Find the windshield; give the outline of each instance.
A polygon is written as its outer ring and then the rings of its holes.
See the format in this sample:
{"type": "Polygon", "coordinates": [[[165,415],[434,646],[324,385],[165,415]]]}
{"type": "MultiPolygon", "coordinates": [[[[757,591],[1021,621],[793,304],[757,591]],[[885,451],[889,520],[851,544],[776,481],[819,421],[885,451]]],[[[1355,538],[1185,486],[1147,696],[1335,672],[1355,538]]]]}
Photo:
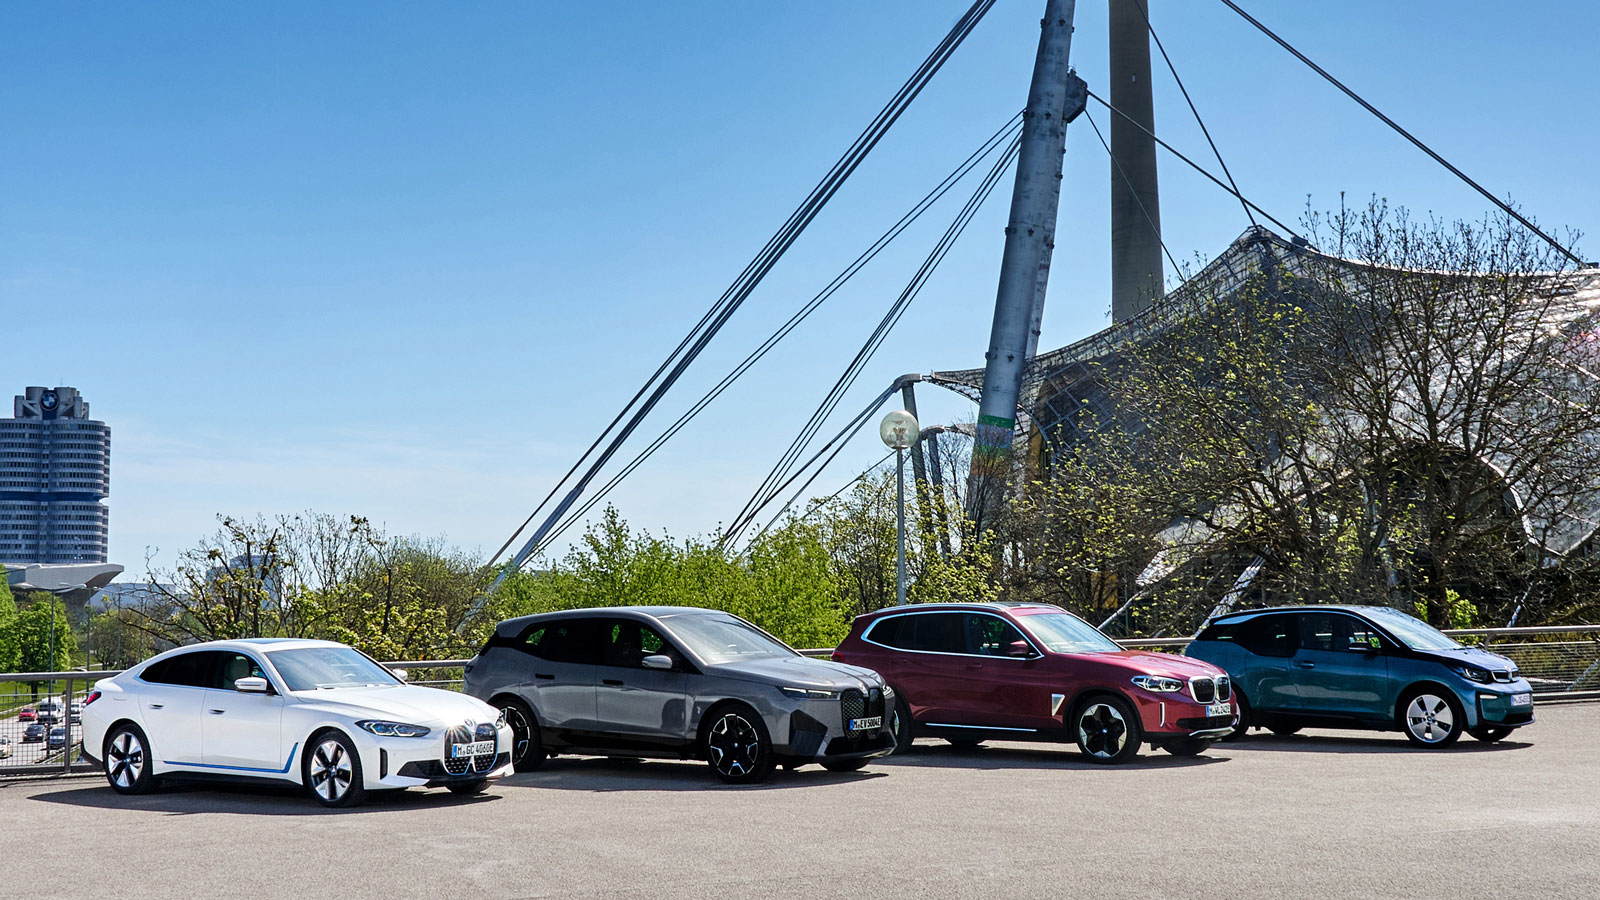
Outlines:
{"type": "Polygon", "coordinates": [[[1065,653],[1092,653],[1121,651],[1121,647],[1086,622],[1068,613],[1058,612],[1023,615],[1017,615],[1017,619],[1036,641],[1052,652],[1065,653]]]}
{"type": "Polygon", "coordinates": [[[747,660],[783,657],[796,655],[792,649],[768,635],[749,623],[731,616],[679,615],[664,619],[670,630],[695,654],[709,664],[721,664],[747,660]]]}
{"type": "Polygon", "coordinates": [[[290,691],[298,691],[400,684],[399,680],[389,671],[360,652],[348,647],[313,647],[299,649],[275,651],[266,654],[290,691]]]}
{"type": "Polygon", "coordinates": [[[1374,607],[1363,611],[1371,613],[1393,636],[1412,649],[1426,651],[1459,649],[1462,645],[1428,624],[1414,617],[1388,607],[1374,607]]]}

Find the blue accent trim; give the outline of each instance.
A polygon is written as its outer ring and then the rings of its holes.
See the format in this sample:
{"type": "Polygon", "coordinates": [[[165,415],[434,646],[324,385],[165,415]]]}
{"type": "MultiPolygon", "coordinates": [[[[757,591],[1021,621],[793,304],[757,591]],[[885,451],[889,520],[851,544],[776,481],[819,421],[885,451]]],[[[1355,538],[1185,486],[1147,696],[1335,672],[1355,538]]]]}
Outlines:
{"type": "Polygon", "coordinates": [[[241,771],[258,772],[265,772],[273,774],[287,774],[297,751],[298,742],[292,746],[290,755],[283,768],[275,769],[186,762],[178,762],[163,760],[163,764],[241,771]]]}

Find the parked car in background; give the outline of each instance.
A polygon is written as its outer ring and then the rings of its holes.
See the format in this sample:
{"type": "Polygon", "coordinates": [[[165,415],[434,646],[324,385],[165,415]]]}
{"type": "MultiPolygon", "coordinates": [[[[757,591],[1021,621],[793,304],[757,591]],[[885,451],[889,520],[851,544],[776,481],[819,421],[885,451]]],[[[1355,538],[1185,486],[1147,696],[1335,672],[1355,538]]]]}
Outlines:
{"type": "Polygon", "coordinates": [[[46,735],[46,727],[43,723],[34,722],[26,725],[21,739],[21,743],[35,743],[44,742],[46,735]]]}
{"type": "Polygon", "coordinates": [[[1513,661],[1481,649],[1463,646],[1423,621],[1385,606],[1311,606],[1267,609],[1222,615],[1210,621],[1187,648],[1187,655],[1225,668],[1233,677],[1240,713],[1236,736],[1255,726],[1288,735],[1308,726],[1402,731],[1412,744],[1425,747],[1448,747],[1465,732],[1482,741],[1497,741],[1534,721],[1532,690],[1513,661]]]}
{"type": "Polygon", "coordinates": [[[63,749],[66,745],[66,726],[58,725],[50,728],[48,733],[47,748],[49,750],[63,749]]]}
{"type": "Polygon", "coordinates": [[[59,702],[53,699],[48,699],[37,703],[37,721],[47,725],[55,724],[61,719],[61,706],[59,702]]]}
{"type": "Polygon", "coordinates": [[[13,748],[10,739],[4,736],[0,736],[0,759],[9,758],[13,755],[13,748]]]}
{"type": "Polygon", "coordinates": [[[514,760],[519,771],[537,768],[553,753],[706,759],[720,779],[734,784],[762,781],[778,763],[793,767],[814,762],[834,771],[852,771],[894,750],[894,739],[887,715],[895,700],[880,676],[866,669],[805,657],[758,627],[730,613],[687,607],[619,607],[554,612],[505,620],[465,669],[463,691],[503,709],[515,736],[514,760]]]}
{"type": "Polygon", "coordinates": [[[112,790],[124,794],[145,793],[166,777],[196,776],[264,779],[299,784],[325,806],[349,806],[360,802],[368,791],[441,786],[461,795],[481,792],[490,780],[509,774],[511,733],[496,709],[461,693],[411,685],[356,649],[327,640],[251,639],[197,644],[171,650],[94,685],[83,711],[84,758],[102,765],[112,790]]]}
{"type": "Polygon", "coordinates": [[[32,706],[24,706],[18,711],[17,716],[19,722],[30,722],[37,721],[38,716],[36,708],[32,706]]]}
{"type": "Polygon", "coordinates": [[[1228,675],[1217,666],[1171,654],[1126,650],[1086,622],[1058,607],[1041,604],[984,603],[980,604],[922,604],[887,609],[859,616],[832,658],[880,672],[894,689],[897,743],[908,747],[915,735],[937,736],[959,746],[973,746],[987,739],[1073,742],[1094,763],[1121,763],[1133,760],[1144,743],[1183,756],[1198,754],[1230,731],[1235,723],[1228,675]]]}
{"type": "Polygon", "coordinates": [[[72,725],[80,723],[84,704],[82,700],[73,699],[68,705],[69,715],[69,721],[72,725]]]}

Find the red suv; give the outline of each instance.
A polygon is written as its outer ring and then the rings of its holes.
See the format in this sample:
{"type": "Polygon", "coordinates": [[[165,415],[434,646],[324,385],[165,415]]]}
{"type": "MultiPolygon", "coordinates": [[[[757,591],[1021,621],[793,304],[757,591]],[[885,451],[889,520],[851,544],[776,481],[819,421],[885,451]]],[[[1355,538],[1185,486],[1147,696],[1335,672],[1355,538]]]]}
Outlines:
{"type": "Polygon", "coordinates": [[[909,747],[914,736],[935,735],[959,746],[973,746],[986,739],[1075,742],[1090,761],[1121,764],[1134,758],[1144,742],[1179,756],[1196,755],[1230,731],[1236,718],[1227,673],[1213,665],[1171,654],[1124,649],[1083,620],[1053,605],[983,603],[979,604],[927,604],[887,609],[856,617],[851,632],[832,655],[835,660],[876,670],[895,690],[894,730],[899,747],[909,747]]]}

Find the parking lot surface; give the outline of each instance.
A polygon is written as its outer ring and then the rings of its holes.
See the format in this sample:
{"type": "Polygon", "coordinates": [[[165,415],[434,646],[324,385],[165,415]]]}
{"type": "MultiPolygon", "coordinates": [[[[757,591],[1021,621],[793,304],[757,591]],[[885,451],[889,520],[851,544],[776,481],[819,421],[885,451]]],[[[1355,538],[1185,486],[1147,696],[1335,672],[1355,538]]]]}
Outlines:
{"type": "Polygon", "coordinates": [[[131,799],[112,794],[101,779],[71,778],[0,782],[0,810],[15,887],[43,897],[328,898],[851,897],[1591,898],[1600,895],[1600,703],[1541,707],[1538,723],[1493,746],[1466,738],[1446,752],[1414,751],[1399,734],[1316,731],[1282,739],[1264,735],[1187,760],[1148,750],[1133,766],[1106,768],[1086,764],[1071,747],[998,743],[965,752],[932,740],[852,775],[807,767],[755,788],[722,787],[703,764],[559,757],[538,773],[515,776],[468,800],[437,790],[382,796],[352,811],[325,811],[290,788],[182,786],[131,799]]]}

